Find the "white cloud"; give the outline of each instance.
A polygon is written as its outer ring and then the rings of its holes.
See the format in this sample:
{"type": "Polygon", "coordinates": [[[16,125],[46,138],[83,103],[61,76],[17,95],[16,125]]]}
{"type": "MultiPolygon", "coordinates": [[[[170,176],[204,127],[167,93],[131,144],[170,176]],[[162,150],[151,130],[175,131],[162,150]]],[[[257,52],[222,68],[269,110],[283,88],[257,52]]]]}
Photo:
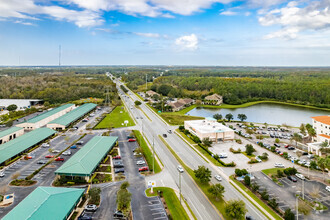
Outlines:
{"type": "Polygon", "coordinates": [[[198,41],[199,43],[197,36],[195,34],[191,34],[191,35],[182,36],[178,38],[175,40],[175,44],[181,48],[179,49],[186,50],[196,50],[198,47],[198,41]]]}
{"type": "Polygon", "coordinates": [[[25,19],[40,20],[34,16],[45,15],[57,20],[62,20],[74,23],[75,24],[80,27],[87,27],[99,25],[103,23],[99,13],[94,11],[86,10],[71,10],[63,7],[57,6],[37,5],[34,0],[0,0],[0,17],[5,18],[16,18],[25,19]]]}
{"type": "Polygon", "coordinates": [[[160,34],[156,33],[134,33],[134,34],[139,36],[153,38],[157,38],[161,37],[160,34]]]}
{"type": "Polygon", "coordinates": [[[220,12],[220,15],[231,16],[235,15],[238,13],[233,11],[227,10],[229,11],[226,11],[220,12]]]}
{"type": "Polygon", "coordinates": [[[314,1],[307,4],[304,1],[303,5],[299,5],[299,3],[295,1],[289,2],[285,7],[278,9],[268,11],[265,15],[259,17],[259,23],[264,26],[281,25],[282,29],[266,36],[267,39],[279,37],[277,38],[293,39],[297,37],[299,32],[310,31],[310,30],[314,31],[328,29],[330,26],[330,10],[327,9],[330,7],[330,0],[323,0],[319,1],[314,1]]]}
{"type": "Polygon", "coordinates": [[[26,22],[19,20],[15,21],[14,23],[30,26],[34,26],[36,25],[30,22],[26,22]]]}
{"type": "Polygon", "coordinates": [[[247,3],[248,6],[254,8],[268,8],[272,6],[281,4],[289,1],[287,0],[248,0],[247,3]]]}

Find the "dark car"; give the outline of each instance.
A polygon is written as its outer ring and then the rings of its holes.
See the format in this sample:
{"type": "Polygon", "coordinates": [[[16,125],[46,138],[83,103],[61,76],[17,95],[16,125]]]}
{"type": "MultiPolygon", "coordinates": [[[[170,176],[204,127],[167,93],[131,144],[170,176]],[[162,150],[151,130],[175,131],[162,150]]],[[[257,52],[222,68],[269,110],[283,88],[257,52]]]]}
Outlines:
{"type": "Polygon", "coordinates": [[[274,146],[279,148],[280,147],[282,146],[278,145],[280,144],[274,143],[274,146]]]}
{"type": "Polygon", "coordinates": [[[308,152],[303,152],[302,155],[308,155],[308,152]]]}
{"type": "Polygon", "coordinates": [[[166,138],[167,138],[167,134],[163,134],[163,137],[166,138]]]}
{"type": "Polygon", "coordinates": [[[78,218],[78,220],[92,220],[92,213],[87,212],[84,210],[78,218]]]}
{"type": "Polygon", "coordinates": [[[115,168],[114,171],[116,173],[124,173],[125,172],[124,168],[115,168]]]}
{"type": "Polygon", "coordinates": [[[291,146],[287,148],[289,149],[287,150],[294,150],[295,148],[291,146]]]}
{"type": "Polygon", "coordinates": [[[114,161],[113,163],[113,167],[116,168],[123,168],[124,166],[122,162],[123,161],[114,161]]]}
{"type": "Polygon", "coordinates": [[[248,216],[248,215],[244,218],[247,220],[255,220],[252,216],[248,216]]]}
{"type": "Polygon", "coordinates": [[[124,218],[125,217],[123,213],[120,211],[115,211],[114,215],[112,216],[115,218],[124,218]]]}
{"type": "Polygon", "coordinates": [[[47,162],[48,161],[41,160],[36,163],[38,164],[46,164],[47,162]]]}
{"type": "Polygon", "coordinates": [[[288,179],[292,181],[293,182],[297,182],[297,179],[296,178],[292,176],[288,176],[288,179]]]}

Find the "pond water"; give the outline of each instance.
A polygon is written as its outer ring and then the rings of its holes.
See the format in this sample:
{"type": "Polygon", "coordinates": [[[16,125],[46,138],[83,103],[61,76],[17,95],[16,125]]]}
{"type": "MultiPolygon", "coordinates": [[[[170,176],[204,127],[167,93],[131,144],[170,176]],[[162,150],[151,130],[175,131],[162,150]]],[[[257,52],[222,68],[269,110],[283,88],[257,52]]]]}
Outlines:
{"type": "Polygon", "coordinates": [[[213,117],[214,114],[221,114],[224,118],[227,113],[233,114],[235,120],[239,120],[237,117],[238,114],[244,114],[248,117],[246,121],[251,122],[264,123],[280,125],[285,124],[292,126],[299,127],[301,123],[308,123],[312,124],[312,119],[310,118],[314,116],[325,115],[330,115],[330,111],[320,110],[308,108],[287,105],[267,103],[263,103],[243,108],[229,109],[220,109],[196,108],[188,112],[186,115],[205,117],[213,117]]]}

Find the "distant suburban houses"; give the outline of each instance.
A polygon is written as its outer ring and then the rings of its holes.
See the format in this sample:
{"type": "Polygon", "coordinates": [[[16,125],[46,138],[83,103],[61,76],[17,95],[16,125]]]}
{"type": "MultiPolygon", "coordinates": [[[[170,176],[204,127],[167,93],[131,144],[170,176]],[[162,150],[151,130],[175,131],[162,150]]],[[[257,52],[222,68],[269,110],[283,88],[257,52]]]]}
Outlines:
{"type": "Polygon", "coordinates": [[[174,112],[179,111],[195,103],[195,100],[188,98],[184,99],[180,99],[176,101],[173,102],[169,102],[168,105],[172,107],[172,111],[174,112]]]}
{"type": "Polygon", "coordinates": [[[217,94],[213,94],[213,95],[206,96],[204,99],[204,104],[215,105],[221,105],[223,102],[223,97],[217,94]]]}

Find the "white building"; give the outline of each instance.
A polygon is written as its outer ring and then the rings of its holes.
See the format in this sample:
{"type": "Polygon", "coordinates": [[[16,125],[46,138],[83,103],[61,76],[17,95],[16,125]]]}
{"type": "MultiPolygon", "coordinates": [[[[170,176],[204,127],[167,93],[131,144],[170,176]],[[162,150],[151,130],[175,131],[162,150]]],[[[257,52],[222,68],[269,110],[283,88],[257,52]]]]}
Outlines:
{"type": "Polygon", "coordinates": [[[312,117],[313,123],[313,128],[315,129],[317,136],[316,140],[317,142],[321,142],[328,141],[326,142],[330,143],[330,115],[325,115],[327,116],[320,116],[312,117]]]}
{"type": "Polygon", "coordinates": [[[8,106],[13,104],[17,106],[18,107],[17,110],[23,110],[27,108],[30,108],[35,105],[42,104],[43,102],[43,100],[37,99],[0,99],[0,110],[5,110],[8,106]]]}
{"type": "Polygon", "coordinates": [[[185,121],[184,124],[185,129],[189,131],[191,134],[195,135],[201,139],[199,140],[202,140],[206,138],[208,138],[212,141],[217,143],[219,141],[234,140],[234,130],[231,129],[216,121],[215,119],[211,118],[207,118],[203,120],[197,120],[185,121]]]}
{"type": "Polygon", "coordinates": [[[0,131],[0,144],[3,144],[20,136],[24,134],[24,129],[22,128],[16,127],[14,126],[10,128],[2,131],[0,131]]]}

